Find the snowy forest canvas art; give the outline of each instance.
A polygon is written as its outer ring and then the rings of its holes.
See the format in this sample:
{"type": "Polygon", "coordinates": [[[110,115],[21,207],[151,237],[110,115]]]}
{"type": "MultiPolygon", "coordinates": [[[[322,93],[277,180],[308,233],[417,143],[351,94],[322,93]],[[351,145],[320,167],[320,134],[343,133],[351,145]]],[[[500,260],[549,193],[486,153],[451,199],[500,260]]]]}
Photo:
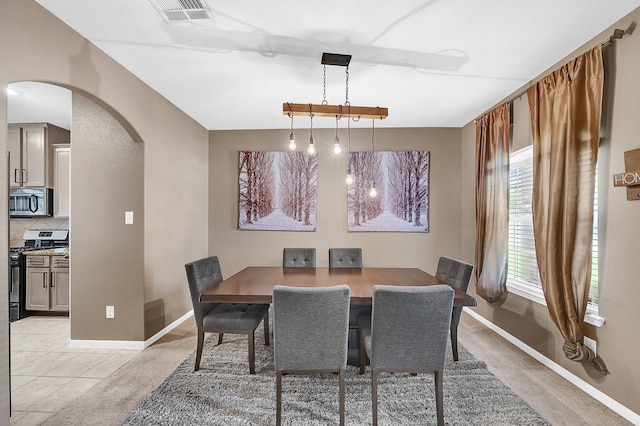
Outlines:
{"type": "Polygon", "coordinates": [[[316,229],[318,154],[310,155],[304,152],[244,151],[239,152],[239,209],[238,228],[246,230],[313,231],[316,229]]]}
{"type": "Polygon", "coordinates": [[[386,151],[384,152],[351,152],[348,157],[349,165],[355,181],[347,189],[348,232],[429,232],[429,185],[430,155],[429,151],[386,151]],[[377,197],[371,197],[370,193],[372,183],[376,183],[377,197]]]}

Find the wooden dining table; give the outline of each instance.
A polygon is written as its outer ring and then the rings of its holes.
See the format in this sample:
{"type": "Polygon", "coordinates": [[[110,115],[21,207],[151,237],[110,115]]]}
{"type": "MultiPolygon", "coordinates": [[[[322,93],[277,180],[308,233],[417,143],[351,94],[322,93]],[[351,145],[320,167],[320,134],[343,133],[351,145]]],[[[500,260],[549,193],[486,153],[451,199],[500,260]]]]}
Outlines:
{"type": "MultiPolygon", "coordinates": [[[[335,268],[323,267],[301,268],[297,267],[291,268],[276,266],[249,266],[224,280],[217,286],[200,294],[200,302],[223,303],[271,303],[274,286],[279,284],[283,285],[305,287],[314,287],[347,284],[351,289],[351,305],[372,305],[373,285],[422,286],[442,284],[437,278],[417,268],[382,268],[374,267],[352,268],[335,268]]],[[[476,306],[477,302],[475,298],[460,290],[455,290],[454,306],[476,306]]]]}
{"type": "MultiPolygon", "coordinates": [[[[279,284],[283,285],[305,287],[316,287],[346,284],[350,287],[351,299],[347,364],[359,366],[360,358],[359,354],[360,346],[357,318],[361,315],[370,315],[374,285],[425,286],[443,284],[435,277],[417,268],[379,268],[375,267],[347,268],[314,267],[310,268],[292,267],[268,267],[250,266],[224,280],[217,286],[201,293],[199,301],[214,303],[250,303],[271,304],[274,287],[279,284]]],[[[476,306],[476,299],[463,291],[455,289],[454,306],[476,306]]]]}

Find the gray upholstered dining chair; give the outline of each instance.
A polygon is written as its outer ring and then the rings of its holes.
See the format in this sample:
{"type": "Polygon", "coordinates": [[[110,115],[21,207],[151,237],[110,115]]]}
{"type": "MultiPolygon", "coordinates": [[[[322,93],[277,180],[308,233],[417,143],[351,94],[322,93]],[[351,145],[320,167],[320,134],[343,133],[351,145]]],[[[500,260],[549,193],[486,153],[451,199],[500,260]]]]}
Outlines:
{"type": "Polygon", "coordinates": [[[329,248],[329,267],[334,268],[361,268],[363,265],[361,248],[329,248]]]}
{"type": "Polygon", "coordinates": [[[364,373],[367,355],[370,361],[372,376],[372,412],[373,426],[377,425],[378,398],[377,391],[379,372],[433,373],[435,377],[436,411],[438,425],[444,425],[443,402],[443,375],[454,294],[454,290],[448,285],[441,284],[430,286],[394,286],[380,285],[374,286],[372,315],[360,317],[361,346],[360,374],[364,373]]]}
{"type": "Polygon", "coordinates": [[[262,304],[202,303],[199,299],[202,292],[218,285],[223,281],[219,260],[216,256],[212,256],[194,261],[185,265],[186,273],[189,286],[197,329],[197,347],[194,371],[199,370],[204,342],[205,332],[218,333],[218,344],[222,343],[223,333],[238,334],[248,334],[248,354],[250,375],[255,372],[254,332],[264,318],[265,345],[269,345],[269,304],[262,304]]]}
{"type": "Polygon", "coordinates": [[[316,267],[316,248],[284,248],[283,253],[283,267],[316,267]]]}
{"type": "MultiPolygon", "coordinates": [[[[366,305],[353,305],[350,309],[349,332],[348,355],[348,363],[351,365],[358,365],[359,359],[359,346],[360,338],[358,326],[358,318],[362,315],[370,315],[371,311],[371,307],[366,305]]],[[[329,248],[329,268],[363,268],[362,253],[362,248],[329,248]]]]}
{"type": "Polygon", "coordinates": [[[345,416],[345,375],[347,355],[347,337],[350,297],[350,289],[346,284],[327,287],[297,287],[277,285],[273,291],[274,349],[274,362],[276,373],[276,424],[281,425],[282,409],[282,376],[288,374],[323,373],[338,373],[339,383],[340,424],[344,426],[345,416]]]}
{"type": "MultiPolygon", "coordinates": [[[[453,288],[466,292],[468,288],[474,266],[460,260],[448,257],[440,257],[437,268],[436,277],[440,282],[450,285],[453,288]]],[[[451,333],[450,331],[452,352],[454,361],[458,361],[458,350],[457,331],[463,307],[459,306],[453,307],[451,323],[451,333]]]]}

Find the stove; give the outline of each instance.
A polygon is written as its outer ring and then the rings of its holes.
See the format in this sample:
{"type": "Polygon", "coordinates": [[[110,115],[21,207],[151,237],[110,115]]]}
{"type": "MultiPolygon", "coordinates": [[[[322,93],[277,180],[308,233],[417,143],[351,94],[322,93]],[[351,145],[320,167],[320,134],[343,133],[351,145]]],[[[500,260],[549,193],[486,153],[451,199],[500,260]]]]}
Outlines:
{"type": "Polygon", "coordinates": [[[15,321],[30,315],[30,312],[25,309],[26,303],[26,264],[25,257],[21,254],[26,251],[47,248],[66,247],[69,243],[69,231],[65,229],[59,229],[55,230],[47,229],[45,230],[34,229],[25,231],[23,237],[24,245],[19,247],[10,247],[9,251],[10,269],[10,289],[9,301],[10,321],[15,321]]]}
{"type": "Polygon", "coordinates": [[[31,230],[27,230],[23,235],[24,244],[27,249],[52,248],[57,247],[64,247],[69,245],[69,231],[66,229],[58,229],[54,230],[48,229],[44,230],[40,229],[33,229],[31,230]]]}
{"type": "Polygon", "coordinates": [[[18,260],[21,253],[30,248],[22,246],[24,247],[10,247],[9,252],[10,262],[12,263],[18,260]]]}

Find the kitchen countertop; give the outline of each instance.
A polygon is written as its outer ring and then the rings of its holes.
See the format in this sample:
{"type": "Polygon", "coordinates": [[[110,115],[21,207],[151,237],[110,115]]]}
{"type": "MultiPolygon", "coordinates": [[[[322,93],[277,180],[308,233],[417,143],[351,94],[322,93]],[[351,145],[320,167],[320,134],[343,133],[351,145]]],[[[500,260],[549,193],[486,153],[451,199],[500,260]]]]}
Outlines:
{"type": "Polygon", "coordinates": [[[51,248],[47,248],[32,250],[28,250],[21,253],[24,255],[40,255],[63,256],[69,256],[69,250],[68,245],[67,247],[51,248]]]}

